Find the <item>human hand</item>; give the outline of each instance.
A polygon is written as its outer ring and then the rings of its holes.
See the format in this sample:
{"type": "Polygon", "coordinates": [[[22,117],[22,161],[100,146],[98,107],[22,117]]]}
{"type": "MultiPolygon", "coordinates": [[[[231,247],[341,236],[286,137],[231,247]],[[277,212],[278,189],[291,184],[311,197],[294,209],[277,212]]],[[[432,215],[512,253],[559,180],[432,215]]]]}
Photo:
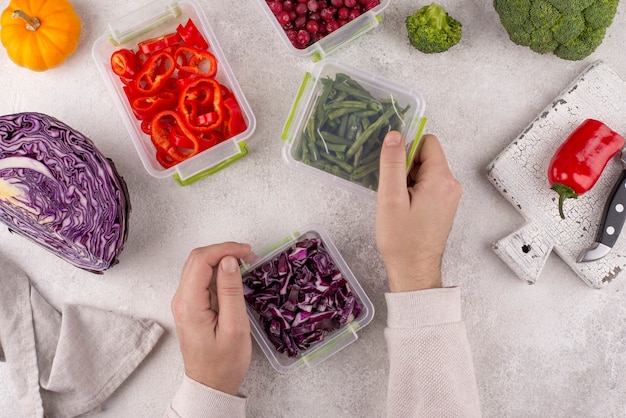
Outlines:
{"type": "Polygon", "coordinates": [[[244,300],[242,278],[237,260],[251,253],[251,247],[246,244],[229,242],[194,249],[189,256],[183,268],[179,286],[172,300],[171,307],[175,321],[186,374],[190,378],[205,385],[229,394],[237,395],[240,385],[248,370],[251,359],[251,346],[250,327],[244,300]]]}
{"type": "Polygon", "coordinates": [[[419,152],[416,156],[408,180],[406,173],[406,152],[400,132],[392,131],[385,138],[380,157],[380,177],[378,189],[378,201],[376,221],[376,242],[387,270],[390,292],[401,292],[441,287],[441,263],[446,243],[462,192],[462,186],[453,176],[448,166],[446,158],[438,139],[432,135],[425,135],[419,152]]]}

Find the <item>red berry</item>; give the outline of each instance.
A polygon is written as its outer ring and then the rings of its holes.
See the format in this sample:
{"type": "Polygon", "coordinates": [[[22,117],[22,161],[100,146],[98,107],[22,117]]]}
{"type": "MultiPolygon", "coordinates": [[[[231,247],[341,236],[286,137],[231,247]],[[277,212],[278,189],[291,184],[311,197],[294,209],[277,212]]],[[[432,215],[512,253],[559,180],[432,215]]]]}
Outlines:
{"type": "Polygon", "coordinates": [[[334,7],[339,8],[344,6],[344,0],[331,0],[330,2],[334,7]]]}
{"type": "Polygon", "coordinates": [[[340,26],[338,21],[334,20],[331,20],[326,22],[326,28],[328,33],[330,33],[336,31],[340,26]]]}
{"type": "Polygon", "coordinates": [[[293,2],[290,0],[285,0],[283,3],[283,10],[288,11],[294,10],[293,9],[293,2]]]}
{"type": "Polygon", "coordinates": [[[290,21],[291,20],[288,12],[283,10],[284,11],[279,12],[276,16],[280,24],[283,25],[288,24],[290,21]]]}
{"type": "Polygon", "coordinates": [[[268,4],[273,14],[277,14],[281,12],[283,9],[282,3],[279,1],[273,1],[269,3],[268,4]]]}
{"type": "Polygon", "coordinates": [[[299,30],[297,34],[297,42],[302,45],[306,45],[305,46],[309,43],[310,39],[310,33],[305,30],[299,30]]]}
{"type": "Polygon", "coordinates": [[[298,15],[305,15],[308,11],[307,5],[303,3],[299,2],[295,7],[295,10],[298,15]]]}
{"type": "Polygon", "coordinates": [[[356,9],[351,9],[348,16],[348,21],[354,20],[355,19],[360,16],[361,13],[356,9]]]}
{"type": "Polygon", "coordinates": [[[300,29],[304,28],[307,23],[307,19],[306,16],[300,15],[302,16],[299,16],[295,19],[294,24],[295,28],[300,29]]]}
{"type": "Polygon", "coordinates": [[[354,8],[357,4],[357,0],[344,0],[344,5],[349,8],[354,8]]]}
{"type": "Polygon", "coordinates": [[[365,10],[369,10],[374,8],[380,4],[379,0],[370,0],[366,2],[365,6],[365,10]]]}
{"type": "Polygon", "coordinates": [[[318,32],[319,30],[320,25],[315,21],[309,20],[306,24],[306,29],[308,32],[313,34],[318,32]]]}
{"type": "Polygon", "coordinates": [[[320,17],[324,20],[329,21],[333,19],[337,9],[331,6],[332,7],[327,7],[321,10],[320,13],[320,17]]]}
{"type": "Polygon", "coordinates": [[[339,8],[337,13],[339,18],[342,19],[347,19],[350,11],[347,7],[343,7],[339,8]]]}

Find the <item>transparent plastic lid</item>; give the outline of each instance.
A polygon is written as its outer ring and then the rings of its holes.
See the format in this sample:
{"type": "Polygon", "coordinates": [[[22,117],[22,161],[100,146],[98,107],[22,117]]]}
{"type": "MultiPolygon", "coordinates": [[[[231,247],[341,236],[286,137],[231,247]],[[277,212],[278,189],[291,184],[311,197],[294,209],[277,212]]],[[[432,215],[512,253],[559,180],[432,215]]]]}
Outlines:
{"type": "MultiPolygon", "coordinates": [[[[370,323],[374,315],[374,306],[349,268],[328,235],[319,226],[313,225],[302,229],[303,232],[295,232],[265,251],[252,263],[242,261],[242,274],[245,286],[250,277],[255,272],[276,261],[280,255],[294,250],[297,243],[309,240],[320,241],[319,246],[323,247],[328,254],[331,262],[347,283],[361,309],[358,315],[344,325],[325,334],[323,340],[311,344],[308,348],[300,350],[295,356],[290,356],[284,352],[280,352],[270,338],[270,333],[259,313],[250,303],[249,296],[247,306],[251,327],[251,333],[275,370],[281,373],[290,373],[302,367],[312,367],[327,359],[358,339],[357,331],[370,323]]],[[[305,290],[295,290],[298,294],[298,300],[304,300],[308,297],[305,290]]],[[[291,292],[295,278],[291,275],[288,283],[291,292]]],[[[316,312],[314,307],[311,312],[316,312]]]]}
{"type": "Polygon", "coordinates": [[[426,120],[424,116],[425,104],[422,95],[413,89],[330,59],[326,59],[316,64],[312,72],[305,75],[283,130],[282,137],[284,141],[283,156],[288,165],[325,181],[363,195],[375,196],[378,186],[380,149],[386,133],[391,130],[397,130],[403,135],[407,149],[407,171],[419,146],[426,120]]]}
{"type": "Polygon", "coordinates": [[[352,41],[362,35],[372,30],[378,26],[381,20],[380,14],[389,4],[391,0],[383,0],[375,7],[362,14],[357,18],[349,22],[305,48],[297,48],[290,40],[286,34],[285,30],[281,25],[265,0],[259,0],[262,8],[274,27],[284,45],[292,54],[302,57],[309,57],[316,62],[326,57],[340,47],[352,41]]]}
{"type": "Polygon", "coordinates": [[[185,0],[176,2],[164,0],[152,2],[123,17],[110,22],[108,31],[97,39],[92,49],[92,55],[128,131],[132,142],[146,170],[152,176],[160,178],[173,176],[179,184],[185,185],[218,171],[248,154],[247,140],[252,136],[256,126],[255,117],[215,36],[205,14],[193,0],[185,0]],[[170,167],[163,167],[156,158],[156,148],[148,134],[142,128],[142,121],[136,118],[126,93],[124,84],[111,68],[111,55],[122,48],[137,51],[140,42],[176,32],[179,25],[184,25],[191,19],[209,45],[209,51],[216,57],[218,65],[215,80],[231,91],[239,106],[247,128],[242,132],[185,160],[170,167]]]}

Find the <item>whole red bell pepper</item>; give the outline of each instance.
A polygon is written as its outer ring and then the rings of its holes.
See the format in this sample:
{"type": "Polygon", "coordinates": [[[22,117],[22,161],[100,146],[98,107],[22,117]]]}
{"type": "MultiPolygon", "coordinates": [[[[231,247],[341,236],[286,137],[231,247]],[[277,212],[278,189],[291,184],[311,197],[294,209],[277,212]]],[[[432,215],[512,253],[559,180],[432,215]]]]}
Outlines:
{"type": "Polygon", "coordinates": [[[559,147],[553,156],[548,169],[548,179],[552,189],[559,194],[559,214],[564,220],[563,203],[567,198],[576,198],[591,189],[596,183],[610,159],[620,151],[625,143],[624,138],[600,121],[593,119],[587,119],[576,128],[559,147]]]}

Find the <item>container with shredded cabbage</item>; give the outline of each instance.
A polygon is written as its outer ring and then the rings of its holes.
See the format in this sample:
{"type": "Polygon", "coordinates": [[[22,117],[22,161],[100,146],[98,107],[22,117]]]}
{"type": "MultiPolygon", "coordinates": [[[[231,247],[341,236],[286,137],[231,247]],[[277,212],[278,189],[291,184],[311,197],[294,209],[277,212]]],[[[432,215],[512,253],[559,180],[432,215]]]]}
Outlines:
{"type": "Polygon", "coordinates": [[[246,268],[243,273],[244,293],[251,322],[253,335],[276,370],[285,373],[304,365],[311,366],[322,361],[357,339],[356,330],[371,322],[374,311],[372,304],[341,256],[326,234],[318,229],[301,234],[297,233],[284,244],[253,265],[246,268]]]}

